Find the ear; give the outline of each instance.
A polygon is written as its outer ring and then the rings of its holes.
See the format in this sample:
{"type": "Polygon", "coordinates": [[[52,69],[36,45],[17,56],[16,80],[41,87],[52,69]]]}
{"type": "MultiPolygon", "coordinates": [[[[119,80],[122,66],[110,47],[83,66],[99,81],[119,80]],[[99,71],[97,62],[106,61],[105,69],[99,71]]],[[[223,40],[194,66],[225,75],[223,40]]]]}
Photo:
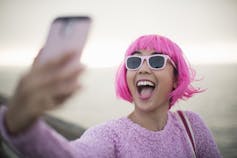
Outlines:
{"type": "Polygon", "coordinates": [[[178,74],[176,70],[174,70],[173,84],[173,89],[176,89],[178,85],[178,74]]]}
{"type": "Polygon", "coordinates": [[[177,87],[177,80],[175,79],[173,83],[173,89],[176,89],[177,87]]]}

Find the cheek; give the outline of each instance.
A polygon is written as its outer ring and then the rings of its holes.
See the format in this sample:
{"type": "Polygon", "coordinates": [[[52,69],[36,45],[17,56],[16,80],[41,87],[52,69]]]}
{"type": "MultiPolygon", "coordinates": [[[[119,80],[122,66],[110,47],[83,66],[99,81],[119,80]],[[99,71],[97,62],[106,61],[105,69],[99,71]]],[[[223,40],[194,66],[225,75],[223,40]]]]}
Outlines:
{"type": "Polygon", "coordinates": [[[167,80],[164,80],[163,84],[162,82],[160,86],[162,87],[164,92],[169,93],[173,90],[173,84],[172,80],[171,80],[165,79],[167,80]]]}
{"type": "Polygon", "coordinates": [[[173,89],[175,84],[174,75],[173,76],[172,72],[168,73],[165,73],[161,75],[160,73],[159,78],[159,83],[160,89],[161,89],[163,93],[170,93],[173,89]]]}
{"type": "Polygon", "coordinates": [[[131,91],[134,86],[133,87],[134,83],[135,73],[130,71],[127,71],[126,75],[126,79],[128,86],[129,90],[131,91]]]}

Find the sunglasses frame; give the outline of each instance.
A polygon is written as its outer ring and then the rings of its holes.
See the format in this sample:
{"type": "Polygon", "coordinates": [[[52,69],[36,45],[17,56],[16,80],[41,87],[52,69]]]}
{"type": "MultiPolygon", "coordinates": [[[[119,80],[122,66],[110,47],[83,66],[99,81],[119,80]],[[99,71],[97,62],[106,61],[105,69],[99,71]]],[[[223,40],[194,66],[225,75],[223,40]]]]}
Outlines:
{"type": "Polygon", "coordinates": [[[169,60],[175,69],[176,67],[176,66],[174,62],[168,55],[162,54],[153,54],[155,55],[141,56],[135,55],[131,55],[126,57],[125,60],[126,69],[129,70],[136,70],[140,69],[143,64],[144,60],[148,61],[147,62],[148,67],[153,70],[160,70],[164,69],[167,63],[167,60],[169,60]],[[164,63],[162,67],[160,68],[154,68],[150,65],[149,60],[152,57],[157,57],[155,56],[163,57],[164,59],[164,63]],[[128,59],[132,57],[137,57],[141,59],[141,61],[140,65],[136,68],[134,69],[128,68],[127,63],[128,59]]]}

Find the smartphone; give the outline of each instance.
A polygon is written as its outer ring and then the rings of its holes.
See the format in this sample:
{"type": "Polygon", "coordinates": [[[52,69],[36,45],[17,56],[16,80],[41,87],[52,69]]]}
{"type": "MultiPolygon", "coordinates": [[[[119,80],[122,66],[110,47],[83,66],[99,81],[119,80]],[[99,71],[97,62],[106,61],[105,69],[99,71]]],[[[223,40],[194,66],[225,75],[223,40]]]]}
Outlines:
{"type": "Polygon", "coordinates": [[[68,64],[71,66],[75,66],[79,64],[80,63],[80,59],[84,46],[85,46],[91,23],[91,18],[88,16],[68,16],[64,17],[58,17],[54,19],[50,27],[50,28],[46,42],[39,56],[39,63],[42,64],[46,63],[54,58],[57,58],[61,56],[66,53],[72,52],[76,52],[76,57],[68,64]]]}

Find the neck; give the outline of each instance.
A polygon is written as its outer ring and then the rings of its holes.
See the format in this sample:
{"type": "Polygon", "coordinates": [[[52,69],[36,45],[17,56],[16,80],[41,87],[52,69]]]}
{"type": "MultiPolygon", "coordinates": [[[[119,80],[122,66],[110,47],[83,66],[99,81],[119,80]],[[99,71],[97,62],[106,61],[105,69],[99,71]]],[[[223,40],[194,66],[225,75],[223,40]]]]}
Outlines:
{"type": "Polygon", "coordinates": [[[149,130],[156,131],[163,130],[167,122],[168,118],[168,106],[163,106],[159,108],[154,111],[148,111],[150,112],[138,110],[135,105],[135,107],[134,111],[127,117],[130,119],[135,123],[136,123],[145,128],[149,130]]]}

